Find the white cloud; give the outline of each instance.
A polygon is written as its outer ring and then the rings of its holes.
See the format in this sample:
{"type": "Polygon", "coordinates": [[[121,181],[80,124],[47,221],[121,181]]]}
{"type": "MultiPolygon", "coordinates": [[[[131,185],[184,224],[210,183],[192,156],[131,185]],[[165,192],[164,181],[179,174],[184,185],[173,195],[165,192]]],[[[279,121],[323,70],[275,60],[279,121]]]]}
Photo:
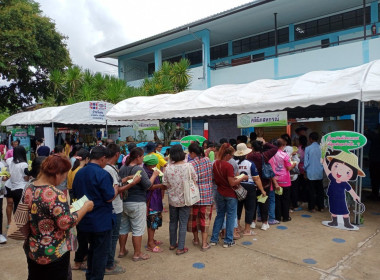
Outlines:
{"type": "MultiPolygon", "coordinates": [[[[194,0],[190,1],[186,0],[179,1],[167,0],[155,1],[145,0],[55,0],[38,0],[44,15],[48,16],[55,21],[58,31],[69,37],[67,41],[73,63],[85,68],[109,74],[117,74],[117,68],[95,61],[94,55],[168,30],[237,6],[250,1],[244,0],[236,0],[232,1],[222,0],[194,0]]],[[[109,62],[117,64],[117,60],[110,60],[109,62]]]]}

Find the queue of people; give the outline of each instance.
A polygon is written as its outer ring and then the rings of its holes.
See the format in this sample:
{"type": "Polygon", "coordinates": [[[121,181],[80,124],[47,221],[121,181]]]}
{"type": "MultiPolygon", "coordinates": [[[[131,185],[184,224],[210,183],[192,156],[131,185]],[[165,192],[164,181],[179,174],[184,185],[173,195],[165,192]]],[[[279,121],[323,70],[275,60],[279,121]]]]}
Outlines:
{"type": "Polygon", "coordinates": [[[118,240],[120,248],[118,258],[126,257],[128,253],[126,246],[130,232],[134,251],[132,255],[132,261],[148,261],[153,254],[165,251],[163,242],[155,238],[155,233],[162,226],[163,198],[167,191],[169,206],[169,249],[181,256],[190,250],[185,244],[187,231],[193,234],[192,244],[205,252],[222,241],[223,248],[232,247],[238,238],[255,234],[256,223],[261,223],[261,229],[267,231],[271,225],[292,220],[289,213],[299,208],[299,198],[304,198],[304,191],[308,190],[309,210],[314,211],[316,201],[318,210],[323,211],[319,180],[323,170],[319,168],[320,151],[315,143],[319,136],[312,133],[310,137],[312,144],[307,148],[303,138],[298,148],[294,150],[284,135],[271,143],[251,135],[251,142],[245,137],[239,136],[236,142],[223,139],[218,143],[205,142],[202,147],[197,141],[189,145],[187,155],[181,145],[172,146],[167,156],[160,154],[162,144],[148,143],[144,149],[128,144],[129,154],[123,158],[119,145],[110,142],[107,146],[96,146],[89,151],[78,145],[68,153],[67,148],[58,145],[51,156],[36,157],[32,164],[32,170],[28,170],[25,149],[21,146],[14,146],[12,157],[6,161],[11,174],[10,178],[2,177],[6,183],[7,211],[8,223],[20,200],[29,205],[30,217],[30,232],[24,246],[28,265],[29,279],[50,279],[53,272],[56,279],[71,279],[71,270],[86,270],[86,279],[103,279],[104,275],[120,274],[126,271],[115,258],[118,240]],[[186,205],[184,190],[187,181],[191,181],[199,187],[199,201],[192,205],[186,205]],[[81,209],[70,211],[70,204],[85,197],[86,201],[81,209]],[[214,207],[217,211],[210,240],[208,236],[214,207]],[[75,251],[74,264],[70,266],[69,251],[75,251]],[[147,231],[146,252],[143,252],[143,236],[147,231]],[[240,187],[247,193],[242,199],[238,193],[240,187]],[[245,212],[244,223],[241,222],[243,207],[245,212]],[[312,188],[305,185],[305,176],[312,188]],[[270,167],[272,175],[267,174],[270,167]]]}

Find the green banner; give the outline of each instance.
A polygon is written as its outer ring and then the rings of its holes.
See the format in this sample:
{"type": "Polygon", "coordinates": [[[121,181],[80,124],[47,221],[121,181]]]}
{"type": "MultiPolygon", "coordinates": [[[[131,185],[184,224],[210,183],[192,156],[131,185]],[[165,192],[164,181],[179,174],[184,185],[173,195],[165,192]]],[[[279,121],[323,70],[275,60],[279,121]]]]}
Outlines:
{"type": "Polygon", "coordinates": [[[368,142],[365,136],[359,133],[351,131],[336,131],[324,135],[321,140],[322,156],[324,158],[327,149],[335,150],[339,150],[347,152],[363,147],[368,142]]]}
{"type": "Polygon", "coordinates": [[[184,137],[180,140],[180,144],[185,147],[188,148],[192,142],[198,141],[202,146],[202,143],[206,140],[208,140],[205,137],[197,135],[189,135],[184,137]]]}

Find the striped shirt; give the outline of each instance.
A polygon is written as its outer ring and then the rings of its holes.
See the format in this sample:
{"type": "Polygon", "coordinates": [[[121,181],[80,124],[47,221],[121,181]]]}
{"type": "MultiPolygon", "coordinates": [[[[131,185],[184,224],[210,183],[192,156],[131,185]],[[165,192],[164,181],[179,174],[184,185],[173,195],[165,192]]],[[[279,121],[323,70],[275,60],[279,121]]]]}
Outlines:
{"type": "Polygon", "coordinates": [[[201,158],[197,157],[195,159],[190,162],[193,166],[198,177],[197,184],[199,188],[200,194],[200,201],[194,205],[212,205],[213,203],[213,195],[212,186],[213,188],[212,180],[213,176],[212,175],[212,164],[208,157],[201,158]]]}

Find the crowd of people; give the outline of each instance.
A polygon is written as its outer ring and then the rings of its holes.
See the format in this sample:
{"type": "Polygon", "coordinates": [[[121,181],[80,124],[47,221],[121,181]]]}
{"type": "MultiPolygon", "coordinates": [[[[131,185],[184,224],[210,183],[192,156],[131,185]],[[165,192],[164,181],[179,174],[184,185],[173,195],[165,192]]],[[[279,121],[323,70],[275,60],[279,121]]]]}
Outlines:
{"type": "Polygon", "coordinates": [[[300,202],[308,202],[308,211],[324,211],[323,167],[320,161],[321,155],[317,133],[313,132],[308,137],[301,135],[293,146],[289,135],[285,134],[269,143],[252,133],[249,141],[247,136],[239,136],[235,139],[222,139],[217,143],[206,141],[202,145],[197,142],[192,143],[185,152],[181,145],[172,145],[165,155],[161,154],[162,144],[150,142],[142,149],[132,142],[128,146],[128,155],[122,155],[120,146],[109,140],[107,145],[95,146],[89,151],[80,145],[56,146],[50,156],[42,141],[37,144],[37,155],[29,168],[25,148],[14,142],[12,152],[1,166],[9,167],[10,177],[2,176],[7,200],[6,212],[8,224],[20,201],[29,205],[30,217],[30,233],[24,245],[28,266],[29,279],[63,279],[71,279],[71,270],[86,270],[86,279],[103,279],[105,274],[118,274],[126,272],[115,258],[117,242],[120,248],[118,258],[127,256],[126,244],[131,233],[133,251],[132,261],[148,261],[152,254],[164,252],[163,242],[155,238],[155,233],[162,225],[164,207],[163,200],[167,193],[169,205],[169,249],[179,256],[188,252],[185,242],[187,231],[193,234],[192,244],[204,252],[221,242],[224,248],[232,247],[237,239],[255,234],[254,229],[261,223],[261,230],[266,231],[272,225],[291,221],[290,213],[301,209],[300,202]],[[190,180],[199,187],[200,200],[192,206],[186,205],[184,190],[190,180]],[[78,211],[71,211],[72,203],[85,197],[88,199],[78,211]],[[217,211],[210,240],[208,236],[214,207],[217,211]],[[239,187],[246,190],[246,196],[238,200],[236,191],[239,187]],[[70,265],[70,251],[75,251],[74,263],[70,265]],[[146,250],[142,241],[147,231],[146,250]],[[243,207],[245,215],[241,222],[243,207]]]}

